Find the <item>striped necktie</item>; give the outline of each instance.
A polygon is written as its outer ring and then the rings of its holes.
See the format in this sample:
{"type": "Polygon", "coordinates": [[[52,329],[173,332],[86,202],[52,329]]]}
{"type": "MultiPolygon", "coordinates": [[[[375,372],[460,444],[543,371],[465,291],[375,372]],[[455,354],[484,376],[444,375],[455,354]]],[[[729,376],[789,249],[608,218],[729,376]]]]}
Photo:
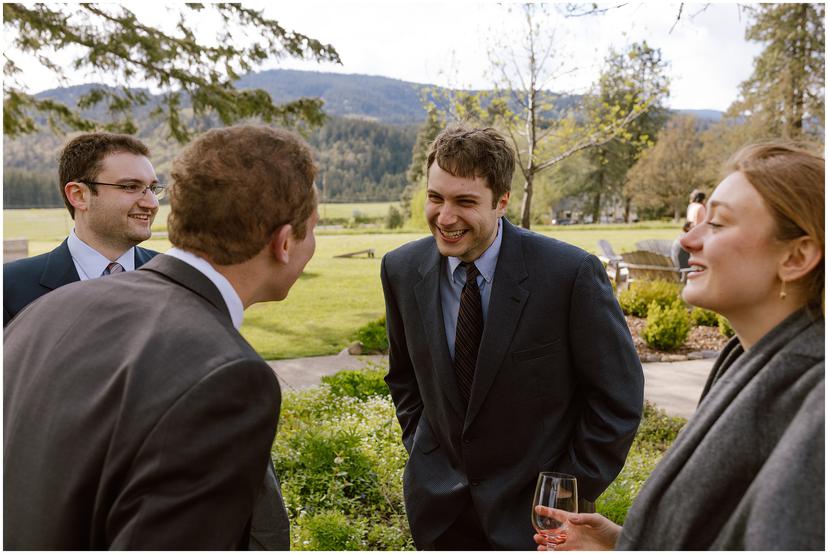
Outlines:
{"type": "Polygon", "coordinates": [[[473,263],[462,263],[466,270],[466,282],[461,292],[456,331],[454,368],[460,391],[467,403],[469,399],[479,350],[484,327],[481,298],[476,278],[480,273],[473,263]]]}
{"type": "Polygon", "coordinates": [[[122,265],[116,262],[112,262],[103,270],[102,276],[113,274],[121,273],[125,271],[122,265]]]}

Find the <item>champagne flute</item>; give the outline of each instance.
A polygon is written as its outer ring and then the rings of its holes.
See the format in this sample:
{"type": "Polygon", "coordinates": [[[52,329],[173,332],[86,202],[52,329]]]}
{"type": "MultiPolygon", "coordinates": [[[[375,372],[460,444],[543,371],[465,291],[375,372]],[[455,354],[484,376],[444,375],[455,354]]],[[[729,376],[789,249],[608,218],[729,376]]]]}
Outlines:
{"type": "Polygon", "coordinates": [[[541,472],[538,478],[533,500],[531,515],[532,524],[535,530],[546,538],[547,543],[559,537],[561,533],[562,522],[550,517],[539,515],[535,510],[535,506],[543,506],[567,511],[573,513],[577,513],[578,507],[577,481],[575,477],[567,474],[551,472],[541,472]]]}

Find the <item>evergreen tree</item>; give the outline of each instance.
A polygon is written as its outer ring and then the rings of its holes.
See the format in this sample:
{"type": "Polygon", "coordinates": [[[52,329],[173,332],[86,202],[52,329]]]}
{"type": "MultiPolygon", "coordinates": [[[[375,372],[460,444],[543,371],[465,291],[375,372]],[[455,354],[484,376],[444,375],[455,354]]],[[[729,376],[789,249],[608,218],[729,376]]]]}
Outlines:
{"type": "Polygon", "coordinates": [[[747,7],[753,21],[746,31],[746,39],[765,43],[765,48],[755,60],[753,74],[740,86],[740,99],[729,108],[728,117],[744,116],[759,119],[759,126],[764,127],[772,135],[796,139],[808,134],[820,136],[824,133],[825,35],[824,25],[825,9],[824,4],[785,3],[781,4],[763,4],[747,7]]]}
{"type": "Polygon", "coordinates": [[[406,173],[407,184],[401,196],[400,203],[404,219],[411,219],[412,207],[411,203],[416,191],[424,186],[426,181],[425,169],[429,147],[436,137],[445,128],[445,123],[434,103],[430,102],[425,105],[427,115],[426,120],[420,127],[412,151],[410,164],[406,173]]]}
{"type": "Polygon", "coordinates": [[[646,93],[656,98],[641,115],[631,122],[616,136],[606,143],[587,150],[585,154],[592,166],[592,171],[587,174],[581,193],[588,197],[589,203],[585,211],[591,214],[595,222],[599,222],[602,208],[609,201],[622,200],[625,208],[625,220],[629,219],[630,197],[623,197],[623,186],[629,169],[635,164],[642,150],[653,145],[657,134],[666,121],[666,110],[662,103],[668,92],[668,80],[664,73],[666,66],[659,49],[653,49],[645,42],[641,44],[634,43],[624,52],[611,51],[607,58],[597,86],[597,93],[588,99],[586,111],[589,119],[598,121],[608,119],[613,111],[632,111],[646,93]]]}
{"type": "Polygon", "coordinates": [[[702,145],[696,118],[689,116],[677,116],[672,118],[661,132],[658,140],[653,147],[643,152],[639,160],[630,170],[626,186],[626,192],[640,209],[656,217],[670,215],[677,221],[681,219],[688,202],[689,193],[694,189],[709,189],[710,184],[704,180],[703,171],[702,145]]]}
{"type": "Polygon", "coordinates": [[[288,125],[304,121],[317,126],[324,120],[319,98],[303,98],[277,106],[266,92],[259,89],[237,90],[233,82],[264,60],[288,56],[340,62],[335,49],[307,36],[287,30],[258,11],[239,4],[181,4],[167,8],[177,20],[174,30],[168,32],[144,24],[126,7],[110,4],[26,4],[4,3],[3,9],[6,64],[4,68],[4,134],[10,136],[31,133],[40,126],[34,117],[44,114],[51,129],[93,130],[97,128],[132,133],[137,130],[132,111],[134,107],[146,105],[150,99],[149,91],[130,88],[130,81],[140,79],[163,92],[152,112],[153,116],[163,117],[170,136],[183,143],[191,136],[190,126],[209,115],[214,115],[222,125],[253,117],[288,125]],[[107,86],[97,85],[81,96],[75,107],[26,93],[13,57],[16,53],[31,54],[62,83],[67,71],[98,71],[105,75],[107,86]],[[218,19],[222,28],[212,43],[196,25],[210,14],[218,19]],[[86,118],[79,112],[101,103],[107,103],[110,121],[103,123],[86,118]],[[74,57],[70,68],[60,67],[51,57],[54,52],[69,52],[74,57]]]}

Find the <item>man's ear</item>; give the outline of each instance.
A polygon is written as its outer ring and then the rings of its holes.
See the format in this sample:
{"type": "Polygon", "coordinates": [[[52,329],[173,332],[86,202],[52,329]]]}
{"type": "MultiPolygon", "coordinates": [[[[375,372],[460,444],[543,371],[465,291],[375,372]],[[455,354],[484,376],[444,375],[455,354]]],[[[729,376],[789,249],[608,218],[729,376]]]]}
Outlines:
{"type": "Polygon", "coordinates": [[[279,263],[286,264],[289,262],[290,248],[290,240],[292,237],[292,227],[289,223],[281,226],[272,233],[269,247],[274,257],[279,263]]]}
{"type": "Polygon", "coordinates": [[[75,209],[77,211],[86,211],[89,205],[90,197],[92,193],[88,186],[82,183],[71,181],[64,186],[64,191],[69,202],[75,209]]]}
{"type": "Polygon", "coordinates": [[[792,240],[786,248],[786,254],[779,268],[779,278],[787,282],[795,281],[804,277],[814,269],[822,258],[823,254],[821,249],[815,240],[809,236],[805,235],[796,239],[792,240]]]}
{"type": "Polygon", "coordinates": [[[510,196],[510,191],[507,191],[498,199],[496,207],[496,212],[498,217],[503,216],[506,212],[510,196]]]}

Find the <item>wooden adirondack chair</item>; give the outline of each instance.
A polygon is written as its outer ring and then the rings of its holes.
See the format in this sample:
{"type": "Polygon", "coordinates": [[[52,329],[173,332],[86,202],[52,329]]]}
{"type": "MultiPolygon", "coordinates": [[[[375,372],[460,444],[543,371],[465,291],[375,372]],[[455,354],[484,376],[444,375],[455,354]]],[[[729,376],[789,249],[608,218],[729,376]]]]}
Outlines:
{"type": "Polygon", "coordinates": [[[669,239],[646,239],[636,242],[636,248],[639,250],[653,252],[661,255],[671,257],[671,250],[673,241],[669,239]]]}
{"type": "MultiPolygon", "coordinates": [[[[624,288],[628,287],[630,282],[637,280],[663,280],[673,282],[681,282],[681,274],[678,268],[674,265],[670,256],[666,256],[649,251],[637,250],[637,251],[622,253],[621,256],[622,260],[619,264],[619,269],[627,269],[628,277],[623,284],[624,288]]],[[[622,288],[619,282],[619,290],[622,288]]]]}

